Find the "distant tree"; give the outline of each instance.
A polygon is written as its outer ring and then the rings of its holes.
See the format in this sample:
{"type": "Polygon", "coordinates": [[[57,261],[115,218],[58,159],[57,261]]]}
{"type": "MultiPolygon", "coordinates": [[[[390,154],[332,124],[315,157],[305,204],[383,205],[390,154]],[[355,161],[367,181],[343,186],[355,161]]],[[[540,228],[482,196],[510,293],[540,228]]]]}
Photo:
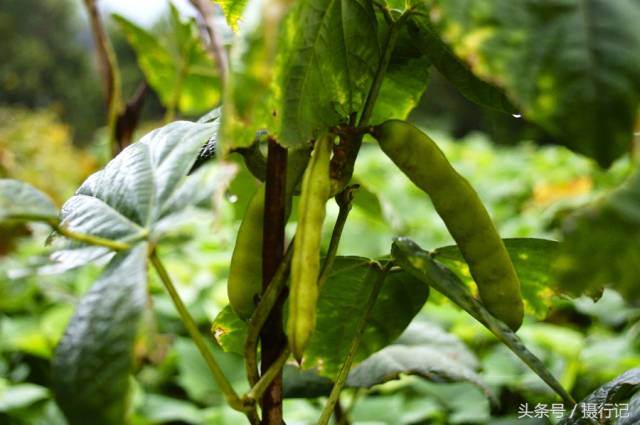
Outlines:
{"type": "Polygon", "coordinates": [[[87,143],[94,129],[104,124],[105,117],[100,82],[91,62],[91,44],[90,33],[83,27],[76,4],[68,0],[0,0],[0,37],[3,46],[0,50],[0,103],[6,106],[21,106],[31,108],[51,107],[58,112],[63,120],[69,122],[73,128],[76,142],[87,143]]]}

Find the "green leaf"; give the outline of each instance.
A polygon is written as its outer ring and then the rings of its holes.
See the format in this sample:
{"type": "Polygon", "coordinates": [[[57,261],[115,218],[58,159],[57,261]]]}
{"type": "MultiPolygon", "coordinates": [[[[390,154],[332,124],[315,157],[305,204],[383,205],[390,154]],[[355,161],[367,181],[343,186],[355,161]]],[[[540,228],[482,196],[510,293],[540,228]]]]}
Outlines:
{"type": "MultiPolygon", "coordinates": [[[[73,231],[118,241],[130,242],[144,238],[156,241],[169,229],[166,223],[189,206],[199,201],[203,194],[215,187],[215,177],[208,174],[210,170],[203,168],[193,175],[187,176],[203,144],[217,132],[218,122],[203,124],[179,121],[150,132],[136,143],[127,147],[103,169],[93,174],[83,183],[74,196],[63,205],[61,213],[61,225],[73,231]],[[194,189],[193,181],[201,182],[202,194],[194,189]],[[209,183],[205,184],[199,179],[208,175],[209,183]]],[[[65,247],[62,253],[54,257],[58,261],[68,261],[78,265],[104,255],[107,251],[102,248],[88,247],[75,243],[65,247]]]]}
{"type": "Polygon", "coordinates": [[[479,388],[493,403],[497,404],[494,394],[476,371],[479,366],[477,359],[461,341],[451,334],[432,324],[419,322],[412,324],[396,342],[375,353],[350,372],[347,383],[349,387],[369,388],[398,378],[402,375],[416,375],[428,380],[436,382],[468,382],[479,388]]]}
{"type": "MultiPolygon", "coordinates": [[[[427,87],[429,79],[431,61],[426,53],[422,51],[409,34],[405,26],[400,28],[397,42],[392,54],[370,121],[375,124],[391,119],[406,119],[409,114],[418,103],[427,87]]],[[[381,31],[386,39],[387,29],[381,31]]]]}
{"type": "Polygon", "coordinates": [[[213,322],[211,330],[214,337],[222,349],[226,352],[230,352],[244,355],[244,347],[247,335],[247,323],[239,317],[231,306],[227,305],[217,315],[213,322]]]}
{"type": "Polygon", "coordinates": [[[157,394],[146,394],[144,397],[144,403],[141,407],[139,413],[143,418],[153,424],[160,424],[180,422],[178,423],[201,424],[203,415],[201,411],[193,404],[189,402],[157,394]]]}
{"type": "MultiPolygon", "coordinates": [[[[627,400],[640,389],[640,368],[636,368],[628,371],[609,382],[601,386],[581,401],[578,409],[586,409],[586,407],[592,405],[605,407],[605,405],[613,407],[619,403],[627,400]]],[[[578,410],[574,418],[567,418],[561,421],[558,425],[577,425],[595,424],[603,423],[596,420],[591,420],[586,418],[586,414],[582,413],[578,410]]],[[[617,423],[625,423],[622,417],[617,423]]]]}
{"type": "Polygon", "coordinates": [[[240,19],[247,4],[248,0],[215,0],[215,3],[219,4],[222,10],[227,23],[234,31],[238,31],[238,22],[240,19]]]}
{"type": "Polygon", "coordinates": [[[175,7],[170,2],[170,37],[162,38],[149,32],[120,15],[112,15],[136,54],[139,65],[147,81],[159,96],[163,104],[170,110],[178,110],[184,114],[198,114],[212,108],[220,100],[220,83],[217,68],[203,45],[196,22],[193,18],[183,21],[175,7]]]}
{"type": "Polygon", "coordinates": [[[124,423],[130,371],[133,365],[133,346],[138,330],[138,323],[146,301],[147,272],[146,268],[147,244],[140,244],[131,250],[117,255],[108,265],[101,276],[79,303],[61,341],[56,350],[52,365],[52,388],[57,402],[71,425],[92,423],[98,425],[107,425],[124,423]]]}
{"type": "Polygon", "coordinates": [[[307,142],[321,131],[347,120],[350,114],[360,110],[371,85],[381,54],[377,36],[377,22],[371,1],[362,0],[304,0],[298,2],[290,20],[291,47],[284,64],[282,86],[282,101],[280,142],[286,146],[293,146],[307,142]]]}
{"type": "Polygon", "coordinates": [[[393,242],[392,255],[400,266],[415,277],[433,287],[452,301],[482,324],[526,364],[545,382],[562,397],[565,402],[572,403],[572,398],[535,355],[530,352],[508,326],[491,315],[478,300],[474,298],[461,280],[450,270],[435,259],[433,254],[423,250],[412,241],[406,238],[398,238],[393,242]]]}
{"type": "Polygon", "coordinates": [[[27,183],[21,181],[10,179],[0,179],[0,221],[17,219],[24,220],[49,221],[57,222],[58,212],[50,198],[45,194],[27,183]]]}
{"type": "MultiPolygon", "coordinates": [[[[285,28],[280,28],[282,16],[278,14],[267,18],[262,13],[265,6],[265,0],[252,0],[247,6],[244,14],[242,28],[235,40],[230,53],[230,70],[225,92],[221,151],[224,155],[234,148],[249,146],[254,143],[256,132],[264,129],[275,130],[276,124],[274,113],[276,95],[272,87],[280,70],[279,55],[286,50],[284,37],[285,28]]],[[[274,2],[271,2],[271,7],[285,7],[274,2]]]]}
{"type": "MultiPolygon", "coordinates": [[[[5,385],[0,385],[0,412],[8,412],[13,410],[27,407],[41,400],[49,398],[49,390],[42,386],[30,383],[24,383],[20,384],[12,385],[1,388],[5,385]]],[[[5,384],[1,380],[0,384],[5,384]]]]}
{"type": "Polygon", "coordinates": [[[631,300],[638,300],[638,277],[640,273],[640,172],[636,171],[623,185],[597,201],[578,210],[563,222],[563,241],[560,247],[560,254],[556,264],[556,270],[561,288],[575,295],[598,291],[604,286],[612,287],[631,300]]]}
{"type": "MultiPolygon", "coordinates": [[[[306,369],[315,369],[320,375],[335,378],[349,349],[349,341],[353,340],[356,331],[357,319],[363,315],[366,300],[370,293],[373,283],[382,273],[379,264],[368,259],[359,257],[336,257],[331,275],[321,290],[318,301],[315,331],[306,350],[302,366],[306,369]]],[[[359,363],[370,355],[394,341],[408,325],[427,300],[429,291],[426,285],[402,271],[391,271],[387,277],[367,322],[361,343],[354,359],[354,364],[359,363]]]]}
{"type": "Polygon", "coordinates": [[[618,157],[626,152],[631,141],[640,92],[640,56],[629,52],[640,52],[640,3],[636,0],[557,0],[518,2],[503,0],[487,2],[468,0],[428,0],[429,12],[435,27],[457,56],[464,60],[479,77],[504,88],[509,96],[527,119],[542,126],[562,143],[575,151],[593,158],[602,166],[608,166],[618,157]]]}
{"type": "Polygon", "coordinates": [[[482,106],[509,113],[515,113],[516,109],[506,95],[503,90],[475,76],[469,66],[457,57],[438,35],[431,26],[428,19],[420,16],[413,16],[408,20],[407,25],[411,40],[427,57],[444,77],[448,79],[466,98],[482,106]]]}
{"type": "MultiPolygon", "coordinates": [[[[503,240],[520,280],[522,293],[527,311],[539,318],[544,318],[551,305],[555,291],[550,286],[552,274],[552,266],[558,255],[560,245],[557,241],[531,238],[514,238],[503,240]]],[[[466,282],[472,282],[468,267],[457,246],[448,246],[435,249],[433,253],[434,257],[443,263],[453,271],[466,282]]]]}

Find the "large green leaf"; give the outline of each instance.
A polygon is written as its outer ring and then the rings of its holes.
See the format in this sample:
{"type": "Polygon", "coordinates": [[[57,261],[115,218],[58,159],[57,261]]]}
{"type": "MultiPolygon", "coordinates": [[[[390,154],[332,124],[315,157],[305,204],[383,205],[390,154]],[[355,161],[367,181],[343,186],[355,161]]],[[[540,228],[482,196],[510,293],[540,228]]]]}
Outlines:
{"type": "MultiPolygon", "coordinates": [[[[103,169],[91,175],[62,207],[61,216],[61,225],[73,231],[112,240],[130,242],[144,238],[156,241],[169,228],[167,224],[186,208],[200,200],[203,194],[210,193],[217,181],[217,176],[205,167],[190,176],[186,176],[205,141],[217,133],[218,122],[204,124],[179,121],[150,132],[138,142],[127,147],[103,169]],[[195,190],[194,184],[199,185],[200,191],[195,190]]],[[[95,259],[107,252],[104,248],[89,247],[73,243],[53,257],[59,261],[68,261],[76,265],[95,259]]]]}
{"type": "Polygon", "coordinates": [[[477,359],[467,347],[453,335],[447,333],[435,325],[423,322],[417,322],[412,324],[398,340],[392,344],[373,354],[350,372],[347,383],[349,387],[368,388],[396,379],[405,374],[416,375],[435,382],[468,382],[476,386],[495,403],[497,402],[493,393],[476,371],[479,366],[477,359]]]}
{"type": "Polygon", "coordinates": [[[138,323],[146,301],[147,272],[146,268],[147,244],[143,243],[133,249],[117,255],[107,266],[102,275],[80,302],[56,350],[52,365],[52,387],[57,401],[71,425],[80,424],[112,425],[124,423],[130,371],[133,365],[133,345],[138,329],[138,323]]]}
{"type": "Polygon", "coordinates": [[[562,288],[575,295],[597,291],[604,286],[609,286],[624,294],[630,300],[638,300],[638,276],[640,276],[640,172],[636,171],[622,186],[599,200],[577,211],[564,222],[563,229],[564,238],[556,265],[559,282],[562,288]]]}
{"type": "Polygon", "coordinates": [[[298,2],[290,20],[290,49],[284,63],[282,86],[282,102],[280,140],[284,145],[292,146],[306,142],[314,137],[318,132],[347,120],[350,114],[361,110],[380,58],[380,49],[377,36],[377,22],[371,1],[361,0],[303,0],[298,2]]]}
{"type": "Polygon", "coordinates": [[[220,346],[224,351],[244,355],[244,347],[248,330],[246,322],[237,315],[231,305],[226,305],[218,314],[214,320],[212,326],[211,331],[214,337],[220,346]]]}
{"type": "Polygon", "coordinates": [[[58,212],[50,198],[45,194],[27,183],[11,179],[0,179],[0,221],[17,219],[24,220],[50,221],[57,222],[57,218],[58,212]]]}
{"type": "Polygon", "coordinates": [[[412,37],[411,41],[423,52],[443,76],[449,80],[462,94],[470,100],[482,106],[510,113],[516,112],[515,108],[509,100],[503,90],[475,76],[468,65],[458,58],[439,36],[431,26],[427,18],[417,15],[410,18],[407,23],[409,33],[412,37]]]}
{"type": "Polygon", "coordinates": [[[626,152],[631,140],[640,92],[640,40],[640,3],[635,0],[569,0],[523,1],[501,0],[425,0],[435,28],[456,54],[468,64],[476,75],[503,88],[526,118],[541,125],[563,144],[578,152],[594,158],[603,166],[608,166],[619,156],[626,152]]]}
{"type": "MultiPolygon", "coordinates": [[[[314,333],[306,350],[302,366],[306,369],[315,369],[320,375],[334,378],[343,362],[349,349],[349,343],[355,336],[358,319],[363,315],[366,302],[374,282],[379,278],[382,272],[379,264],[368,259],[359,257],[337,257],[331,275],[321,290],[318,301],[316,323],[314,333]]],[[[407,273],[397,270],[389,272],[377,300],[369,316],[359,348],[354,358],[355,365],[395,340],[402,332],[426,302],[429,292],[428,287],[407,273]]]]}
{"type": "MultiPolygon", "coordinates": [[[[551,240],[528,238],[503,239],[520,280],[522,292],[527,310],[540,318],[544,317],[551,305],[552,299],[556,292],[550,286],[552,274],[552,267],[559,253],[559,243],[551,240]]],[[[467,282],[473,282],[468,267],[457,246],[446,246],[433,251],[433,256],[452,270],[462,279],[467,282]]]]}
{"type": "MultiPolygon", "coordinates": [[[[264,129],[275,130],[276,122],[274,114],[276,96],[273,85],[276,77],[280,70],[280,66],[277,62],[278,55],[287,48],[282,46],[284,29],[280,27],[283,16],[276,14],[266,19],[262,12],[267,6],[264,0],[252,0],[247,6],[243,16],[242,27],[235,40],[231,50],[230,71],[225,91],[222,146],[221,150],[224,154],[237,147],[246,147],[254,143],[256,131],[264,129]]],[[[286,7],[281,2],[270,2],[271,8],[286,7]]]]}
{"type": "MultiPolygon", "coordinates": [[[[626,401],[636,392],[640,389],[640,368],[636,368],[630,370],[601,386],[581,401],[574,416],[561,421],[559,425],[595,425],[604,423],[608,424],[613,423],[613,419],[620,417],[620,420],[616,423],[625,423],[626,415],[623,419],[619,409],[624,408],[618,403],[626,401]],[[593,410],[592,405],[602,409],[603,419],[612,419],[607,421],[600,421],[598,415],[594,418],[588,417],[593,410]],[[605,409],[609,410],[608,415],[605,409]]],[[[627,414],[629,413],[627,404],[627,414]]],[[[632,413],[637,415],[637,411],[632,413]]]]}
{"type": "Polygon", "coordinates": [[[435,259],[433,254],[423,250],[412,241],[406,238],[398,238],[393,242],[392,254],[398,264],[405,270],[424,282],[433,287],[467,312],[490,331],[515,354],[568,403],[572,403],[572,398],[538,358],[527,349],[515,333],[505,324],[491,315],[481,303],[472,296],[469,290],[455,274],[435,259]]]}
{"type": "Polygon", "coordinates": [[[220,83],[217,68],[203,45],[196,22],[192,18],[183,21],[175,7],[170,5],[170,37],[159,37],[119,15],[112,16],[124,33],[129,43],[135,51],[139,65],[147,81],[159,96],[163,104],[170,109],[177,110],[185,114],[197,114],[212,108],[220,99],[220,83]]]}

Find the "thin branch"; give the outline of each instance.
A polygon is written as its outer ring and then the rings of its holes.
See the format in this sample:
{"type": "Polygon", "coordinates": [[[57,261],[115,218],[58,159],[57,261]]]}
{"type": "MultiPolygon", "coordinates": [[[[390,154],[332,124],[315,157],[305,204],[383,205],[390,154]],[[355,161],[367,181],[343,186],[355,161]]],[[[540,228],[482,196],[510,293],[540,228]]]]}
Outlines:
{"type": "Polygon", "coordinates": [[[335,197],[339,210],[333,230],[328,250],[318,281],[318,285],[321,289],[324,284],[330,275],[337,252],[344,227],[347,221],[348,215],[351,210],[354,193],[359,187],[358,185],[353,185],[347,187],[335,197]]]}
{"type": "Polygon", "coordinates": [[[246,396],[250,401],[254,401],[260,399],[270,384],[279,374],[290,354],[290,350],[287,346],[278,358],[260,378],[256,384],[251,389],[246,396]]]}
{"type": "Polygon", "coordinates": [[[381,274],[375,282],[365,306],[364,312],[357,325],[355,335],[350,348],[340,370],[327,402],[316,425],[327,425],[334,411],[335,406],[339,399],[340,394],[348,376],[355,355],[362,339],[368,318],[374,306],[383,284],[391,267],[392,263],[388,263],[383,270],[381,274]]]}
{"type": "Polygon", "coordinates": [[[129,249],[130,245],[126,243],[112,240],[88,234],[75,232],[59,225],[60,224],[51,225],[55,231],[68,238],[93,245],[106,247],[116,251],[121,251],[129,249]]]}
{"type": "Polygon", "coordinates": [[[114,156],[119,152],[118,143],[116,139],[116,122],[121,109],[121,81],[117,59],[103,24],[96,4],[96,0],[83,0],[88,13],[99,62],[105,90],[105,97],[108,113],[108,124],[112,156],[114,156]]]}
{"type": "Polygon", "coordinates": [[[202,335],[175,288],[171,279],[163,264],[158,256],[155,250],[150,254],[150,260],[157,272],[172,300],[186,329],[203,357],[216,382],[224,394],[229,405],[236,410],[246,413],[250,421],[252,420],[251,412],[255,410],[255,406],[245,404],[238,396],[215,359],[209,350],[202,335]]]}
{"type": "Polygon", "coordinates": [[[213,4],[210,0],[190,0],[190,2],[198,12],[202,20],[202,24],[208,36],[208,42],[206,44],[217,65],[222,87],[224,87],[228,74],[229,66],[228,56],[221,39],[215,26],[215,16],[213,4]]]}
{"type": "Polygon", "coordinates": [[[254,312],[249,321],[249,326],[245,346],[245,366],[249,383],[253,386],[259,379],[259,375],[257,361],[257,347],[259,335],[273,307],[278,300],[282,291],[285,287],[290,267],[293,251],[291,243],[267,289],[263,292],[262,296],[254,312]]]}

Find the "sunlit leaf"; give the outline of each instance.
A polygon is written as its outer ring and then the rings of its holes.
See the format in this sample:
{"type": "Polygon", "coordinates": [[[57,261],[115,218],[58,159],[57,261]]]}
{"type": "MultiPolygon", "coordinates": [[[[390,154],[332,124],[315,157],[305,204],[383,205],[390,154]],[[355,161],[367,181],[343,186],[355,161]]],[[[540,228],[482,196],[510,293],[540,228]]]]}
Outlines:
{"type": "MultiPolygon", "coordinates": [[[[187,176],[204,142],[217,133],[218,122],[203,124],[179,121],[153,131],[125,149],[103,169],[93,174],[80,186],[75,195],[63,205],[61,213],[61,225],[73,231],[127,243],[144,238],[158,240],[168,227],[162,224],[211,193],[216,186],[218,175],[204,168],[191,176],[187,176]],[[200,191],[194,190],[194,182],[200,183],[200,191]]],[[[61,252],[52,254],[56,261],[72,263],[76,266],[106,255],[106,248],[94,247],[72,243],[61,248],[61,252]]]]}
{"type": "Polygon", "coordinates": [[[178,110],[185,114],[196,114],[212,108],[220,99],[220,82],[216,66],[203,45],[195,19],[183,20],[175,7],[171,3],[170,18],[171,38],[158,37],[120,15],[112,16],[124,33],[129,43],[136,53],[138,62],[149,84],[158,94],[163,104],[170,110],[178,110]]]}
{"type": "MultiPolygon", "coordinates": [[[[526,309],[540,318],[544,318],[552,302],[552,298],[556,292],[550,285],[553,274],[552,267],[559,253],[559,243],[551,240],[528,238],[515,238],[503,240],[520,280],[522,293],[526,309]]],[[[468,282],[472,281],[467,265],[457,246],[446,246],[433,251],[433,256],[452,270],[462,279],[468,282]]]]}

